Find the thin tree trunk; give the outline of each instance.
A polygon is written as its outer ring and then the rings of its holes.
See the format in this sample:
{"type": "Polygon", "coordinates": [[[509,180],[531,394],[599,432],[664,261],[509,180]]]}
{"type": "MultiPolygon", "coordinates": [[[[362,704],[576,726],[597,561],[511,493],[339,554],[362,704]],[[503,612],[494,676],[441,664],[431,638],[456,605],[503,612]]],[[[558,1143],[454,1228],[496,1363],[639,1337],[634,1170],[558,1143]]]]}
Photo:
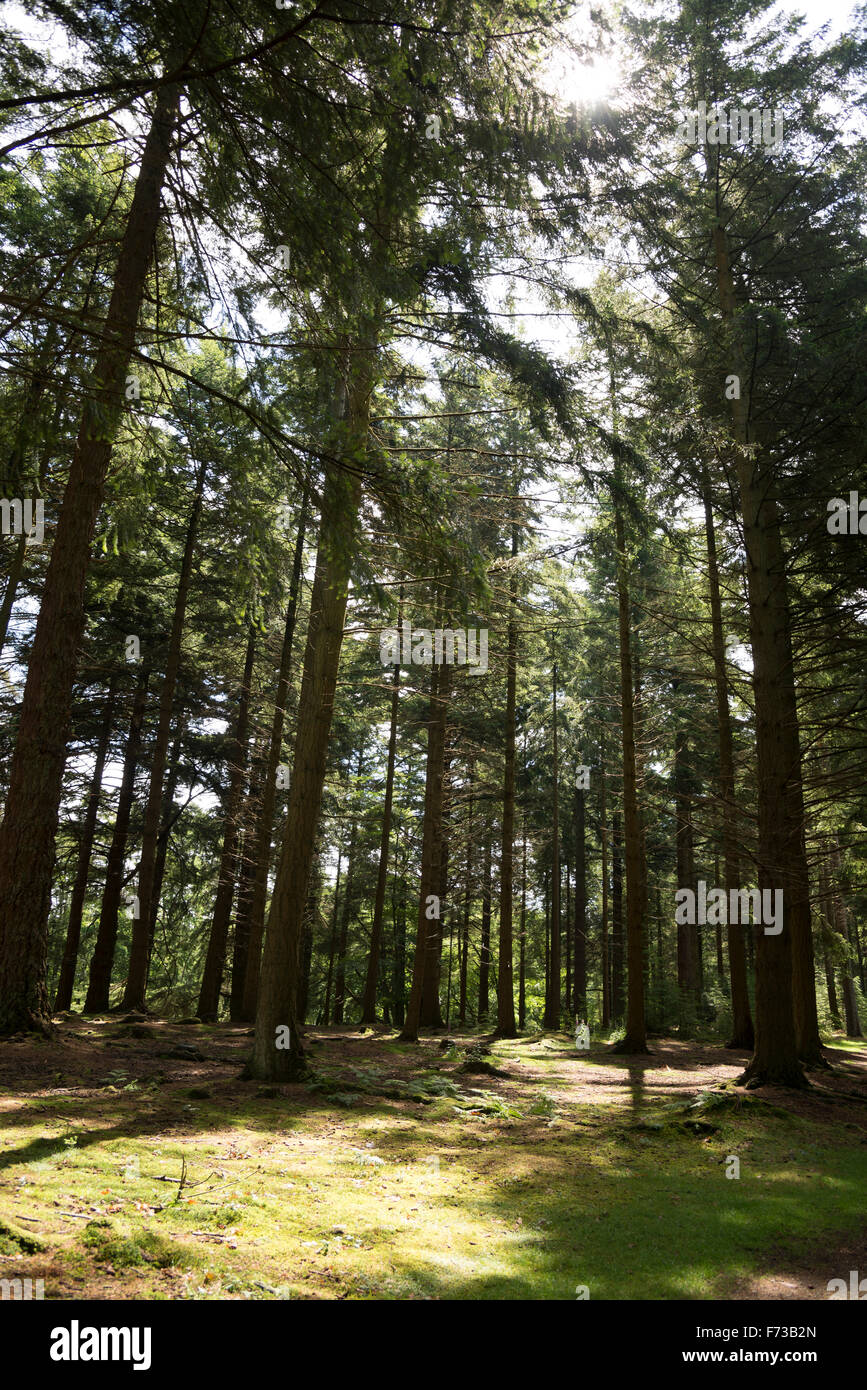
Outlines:
{"type": "Polygon", "coordinates": [[[800,1060],[821,1058],[817,1022],[810,1028],[808,994],[812,991],[812,1012],[815,1016],[808,882],[803,845],[803,817],[796,808],[801,792],[799,741],[787,589],[778,514],[770,493],[772,480],[750,441],[748,378],[737,339],[735,297],[725,228],[721,220],[714,229],[714,248],[721,315],[741,389],[738,398],[731,401],[747,571],[758,772],[758,873],[760,890],[783,889],[783,931],[769,935],[760,924],[754,932],[756,962],[755,1051],[740,1081],[753,1085],[771,1083],[800,1087],[807,1084],[800,1060]],[[805,980],[805,966],[809,957],[811,979],[805,980]]]}
{"type": "Polygon", "coordinates": [[[511,1038],[517,1034],[514,1003],[513,957],[513,853],[514,849],[516,730],[516,686],[518,637],[516,616],[518,585],[514,564],[518,551],[518,523],[513,520],[511,542],[513,569],[510,579],[510,597],[507,651],[503,817],[501,849],[497,1003],[497,1036],[511,1038]]]}
{"type": "Polygon", "coordinates": [[[587,902],[586,891],[585,794],[583,788],[576,788],[575,804],[575,888],[574,933],[573,1010],[578,1019],[586,1020],[588,1016],[587,1001],[586,932],[586,916],[587,902]]]}
{"type": "Polygon", "coordinates": [[[300,696],[290,792],[282,845],[263,952],[253,1051],[247,1075],[260,1080],[293,1080],[306,1073],[304,1054],[295,1016],[300,940],[324,781],[352,561],[355,552],[361,499],[360,458],[366,456],[369,408],[376,337],[368,341],[357,345],[350,388],[341,397],[336,415],[342,426],[332,449],[339,449],[353,467],[342,470],[331,464],[327,471],[300,696]],[[290,1048],[275,1047],[278,1027],[289,1027],[290,1048]]]}
{"type": "Polygon", "coordinates": [[[255,848],[255,874],[249,920],[246,973],[243,988],[242,1021],[252,1022],[255,1017],[258,996],[268,879],[271,856],[278,769],[280,764],[284,724],[299,596],[309,501],[308,487],[305,482],[293,560],[277,687],[255,848]]]}
{"type": "Polygon", "coordinates": [[[143,668],[138,680],[126,745],[120,789],[111,844],[108,855],[97,936],[89,971],[89,982],[84,1009],[86,1013],[103,1012],[109,1008],[111,980],[118,928],[118,915],[123,884],[123,874],[130,817],[134,794],[135,774],[141,750],[141,733],[145,713],[149,672],[143,668]]]}
{"type": "MultiPolygon", "coordinates": [[[[703,467],[702,482],[708,564],[717,714],[719,783],[723,812],[723,837],[726,901],[731,902],[731,893],[739,888],[740,874],[737,835],[737,814],[731,721],[729,706],[718,560],[710,484],[706,467],[703,467]]],[[[728,921],[727,935],[732,1011],[732,1035],[725,1046],[730,1049],[753,1049],[755,1038],[748,991],[744,927],[728,921]]]]}
{"type": "Polygon", "coordinates": [[[197,1013],[202,1022],[216,1022],[218,1017],[227,941],[238,866],[238,845],[240,812],[246,768],[249,703],[255,652],[255,628],[250,624],[234,735],[229,746],[228,758],[230,773],[225,808],[223,841],[216,897],[208,948],[204,968],[197,1013]]]}
{"type": "Polygon", "coordinates": [[[550,954],[549,967],[546,979],[547,988],[544,1015],[544,1028],[558,1030],[561,1024],[561,933],[559,815],[559,776],[557,694],[558,669],[555,661],[552,674],[553,746],[552,858],[550,954]]]}
{"type": "Polygon", "coordinates": [[[319,849],[317,851],[310,877],[310,885],[302,941],[300,978],[298,991],[297,1014],[299,1024],[303,1027],[306,1017],[308,1006],[312,959],[314,927],[318,914],[318,907],[322,889],[319,849]]]}
{"type": "Polygon", "coordinates": [[[84,593],[92,540],[125,396],[125,382],[160,212],[160,199],[178,107],[178,89],[170,85],[157,88],[155,107],[118,256],[111,299],[91,378],[100,385],[85,404],[46,576],[28,670],[0,837],[0,1034],[31,1028],[46,1033],[50,1028],[50,1009],[46,985],[47,934],[56,835],[74,682],[84,622],[84,593]]]}
{"type": "MultiPolygon", "coordinates": [[[[387,766],[377,883],[362,1009],[361,1025],[373,1026],[376,1022],[376,994],[381,946],[383,918],[388,869],[397,738],[397,719],[399,702],[400,664],[395,664],[392,680],[392,686],[387,766]]],[[[401,584],[398,617],[398,630],[400,630],[403,610],[403,588],[401,584]]]]}
{"type": "Polygon", "coordinates": [[[485,830],[485,844],[482,883],[482,905],[481,938],[477,1023],[487,1022],[489,1009],[490,936],[492,888],[491,877],[492,845],[492,830],[490,822],[486,819],[485,830]]]}
{"type": "Polygon", "coordinates": [[[404,1041],[418,1041],[418,1032],[422,1017],[422,1006],[426,973],[429,982],[431,978],[427,955],[436,953],[439,939],[439,896],[443,821],[442,816],[447,698],[440,699],[440,686],[445,667],[431,666],[431,676],[424,818],[422,845],[421,878],[416,940],[412,979],[406,1015],[400,1037],[404,1041]],[[435,910],[431,898],[436,898],[436,917],[428,915],[435,910]]]}
{"type": "Polygon", "coordinates": [[[175,603],[172,626],[160,699],[157,729],[151,756],[151,770],[148,795],[144,814],[138,892],[140,915],[133,923],[127,982],[123,1000],[124,1009],[144,1009],[149,967],[150,926],[154,903],[155,872],[166,763],[170,737],[174,698],[181,658],[182,640],[207,468],[204,459],[199,465],[193,502],[188,523],[175,603]]]}
{"type": "Polygon", "coordinates": [[[612,1000],[611,973],[609,965],[609,946],[608,927],[609,893],[607,844],[608,829],[607,824],[607,799],[605,745],[603,734],[601,747],[600,764],[601,792],[601,832],[602,880],[601,949],[602,990],[602,1026],[604,1030],[610,1028],[612,1020],[612,1000]]]}
{"type": "MultiPolygon", "coordinates": [[[[677,887],[681,889],[696,890],[690,790],[688,768],[688,748],[686,731],[679,726],[675,733],[675,743],[673,776],[675,799],[676,857],[677,887]]],[[[680,997],[680,1030],[691,1028],[695,1021],[694,1009],[696,994],[695,924],[677,923],[677,980],[680,997]]]]}
{"type": "Polygon", "coordinates": [[[819,865],[819,873],[821,900],[823,961],[830,1014],[834,1025],[839,1028],[841,1024],[835,977],[835,959],[832,950],[836,929],[827,865],[823,857],[819,865]]]}
{"type": "Polygon", "coordinates": [[[615,810],[612,814],[612,882],[611,888],[612,908],[612,930],[611,934],[612,1018],[618,1022],[623,1019],[625,1003],[624,976],[623,920],[622,853],[622,845],[620,813],[615,810]]]}
{"type": "MultiPolygon", "coordinates": [[[[333,1022],[343,1026],[346,994],[346,983],[345,968],[347,949],[349,924],[355,903],[354,883],[357,872],[357,846],[360,823],[360,817],[353,814],[347,863],[346,883],[342,908],[337,950],[333,1022]]],[[[359,784],[363,768],[363,752],[359,751],[355,785],[359,784]]]]}
{"type": "Polygon", "coordinates": [[[636,756],[634,729],[634,692],[632,671],[629,592],[626,564],[625,533],[621,504],[615,497],[615,521],[617,552],[620,669],[621,673],[621,722],[623,765],[623,805],[627,904],[626,921],[627,991],[626,1035],[616,1047],[619,1052],[633,1054],[647,1052],[645,1016],[643,967],[643,940],[646,909],[646,870],[643,851],[643,835],[637,793],[636,756]]]}
{"type": "Polygon", "coordinates": [[[440,828],[438,839],[438,866],[431,890],[437,897],[437,916],[430,921],[425,956],[419,1022],[420,1027],[439,1029],[444,1027],[440,1004],[440,987],[443,934],[443,914],[447,900],[450,795],[449,790],[450,759],[446,755],[446,729],[451,687],[451,666],[445,665],[440,670],[437,692],[441,733],[438,737],[438,747],[441,746],[442,766],[439,775],[440,791],[434,802],[434,813],[440,816],[440,828]]]}
{"type": "Polygon", "coordinates": [[[180,813],[174,814],[174,798],[180,778],[179,758],[184,729],[184,716],[182,710],[177,716],[175,737],[168,760],[170,770],[164,797],[160,830],[158,837],[154,871],[154,887],[151,904],[151,913],[148,935],[148,960],[151,958],[155,936],[168,851],[170,832],[180,813]]]}
{"type": "MultiPolygon", "coordinates": [[[[832,844],[830,871],[833,876],[835,890],[832,898],[837,932],[849,953],[850,937],[848,926],[848,914],[842,890],[842,866],[838,839],[835,835],[832,844]]],[[[860,1024],[856,997],[848,955],[841,970],[842,988],[847,1037],[860,1039],[863,1035],[860,1024]]]]}
{"type": "Polygon", "coordinates": [[[85,813],[82,824],[76,877],[71,896],[66,938],[54,1008],[57,1013],[71,1008],[82,923],[82,917],[96,828],[102,780],[111,734],[115,699],[116,677],[111,678],[85,813]]]}
{"type": "Polygon", "coordinates": [[[258,817],[260,813],[265,752],[260,742],[253,756],[245,808],[243,840],[240,858],[241,862],[240,879],[235,917],[230,1000],[230,1019],[233,1023],[243,1021],[243,997],[249,946],[250,915],[252,906],[253,885],[257,869],[256,858],[258,817]]]}
{"type": "Polygon", "coordinates": [[[519,963],[519,992],[518,1015],[518,1029],[523,1031],[526,1020],[526,904],[527,882],[527,856],[526,815],[522,819],[522,882],[520,936],[519,963]]]}
{"type": "Polygon", "coordinates": [[[332,907],[332,918],[330,939],[329,958],[323,1013],[323,1026],[329,1026],[331,1015],[331,1000],[333,981],[335,956],[337,947],[339,891],[342,862],[342,849],[339,848],[337,869],[332,907]]]}
{"type": "Polygon", "coordinates": [[[409,828],[406,822],[404,830],[404,853],[401,872],[397,872],[400,868],[397,842],[395,846],[395,871],[393,881],[401,884],[401,898],[399,911],[393,891],[392,898],[392,913],[394,948],[393,979],[392,990],[394,1005],[394,1027],[402,1028],[405,1017],[406,1004],[406,871],[408,856],[407,843],[409,828]]]}
{"type": "Polygon", "coordinates": [[[463,920],[461,932],[459,959],[459,1012],[458,1023],[462,1028],[466,1024],[470,913],[471,909],[471,888],[473,868],[473,809],[474,805],[473,788],[474,765],[471,760],[468,770],[468,821],[463,920]]]}

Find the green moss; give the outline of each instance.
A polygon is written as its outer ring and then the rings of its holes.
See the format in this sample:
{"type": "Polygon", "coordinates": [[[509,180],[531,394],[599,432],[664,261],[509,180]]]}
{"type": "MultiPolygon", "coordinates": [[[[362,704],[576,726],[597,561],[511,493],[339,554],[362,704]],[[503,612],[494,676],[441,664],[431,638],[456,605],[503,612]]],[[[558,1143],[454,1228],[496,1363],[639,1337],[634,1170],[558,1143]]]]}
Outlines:
{"type": "Polygon", "coordinates": [[[148,1265],[164,1268],[189,1263],[184,1251],[152,1230],[139,1230],[130,1236],[121,1235],[109,1220],[98,1220],[87,1223],[82,1236],[82,1243],[98,1261],[112,1265],[115,1269],[132,1268],[148,1265]]]}

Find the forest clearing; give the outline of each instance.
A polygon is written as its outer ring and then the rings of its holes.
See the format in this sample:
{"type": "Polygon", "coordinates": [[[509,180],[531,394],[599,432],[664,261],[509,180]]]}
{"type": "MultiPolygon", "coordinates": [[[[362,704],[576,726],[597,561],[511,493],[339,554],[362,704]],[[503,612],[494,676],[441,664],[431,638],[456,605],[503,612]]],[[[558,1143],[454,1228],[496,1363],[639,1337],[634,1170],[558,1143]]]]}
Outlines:
{"type": "Polygon", "coordinates": [[[0,1214],[4,1275],[45,1279],[45,1298],[233,1299],[824,1299],[835,1272],[867,1265],[863,1199],[867,1174],[867,1049],[830,1048],[836,1071],[808,1096],[770,1089],[760,1097],[732,1086],[739,1064],[721,1047],[654,1039],[653,1056],[623,1060],[601,1047],[579,1054],[568,1036],[549,1033],[489,1044],[472,1035],[426,1040],[421,1051],[390,1036],[310,1030],[316,1077],[307,1085],[254,1087],[238,1079],[248,1045],[244,1030],[223,1025],[174,1027],[94,1017],[63,1023],[64,1072],[36,1091],[31,1074],[44,1071],[44,1044],[16,1044],[6,1065],[0,1214]],[[25,1255],[7,1231],[24,1231],[42,1247],[25,1255]],[[733,1154],[745,1165],[740,1182],[726,1179],[726,1161],[733,1154]],[[199,1054],[188,1061],[178,1055],[179,1044],[199,1054]]]}
{"type": "MultiPolygon", "coordinates": [[[[672,1360],[700,1341],[738,1323],[747,1360],[767,1349],[740,1304],[867,1302],[867,9],[841,0],[381,0],[93,0],[14,0],[0,25],[0,1303],[26,1303],[52,1336],[50,1361],[136,1359],[102,1337],[100,1305],[145,1304],[163,1374],[171,1305],[297,1302],[564,1302],[615,1305],[665,1304],[672,1360]]],[[[834,1311],[791,1315],[794,1349],[826,1374],[851,1325],[834,1311]]],[[[654,1323],[637,1312],[628,1349],[637,1367],[654,1323]]],[[[197,1333],[217,1369],[222,1338],[197,1333]]]]}

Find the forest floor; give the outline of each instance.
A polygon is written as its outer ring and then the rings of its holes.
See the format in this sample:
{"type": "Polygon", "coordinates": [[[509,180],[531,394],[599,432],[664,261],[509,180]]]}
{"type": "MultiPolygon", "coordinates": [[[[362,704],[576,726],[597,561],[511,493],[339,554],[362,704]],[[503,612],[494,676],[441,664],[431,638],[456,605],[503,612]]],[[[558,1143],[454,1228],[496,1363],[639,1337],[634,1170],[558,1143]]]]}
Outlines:
{"type": "Polygon", "coordinates": [[[251,1037],[242,1026],[138,1022],[110,1015],[63,1018],[55,1040],[17,1039],[0,1049],[0,1278],[43,1278],[46,1298],[575,1299],[585,1287],[591,1299],[828,1299],[827,1282],[867,1268],[867,1050],[836,1038],[827,1051],[832,1069],[813,1074],[807,1093],[732,1088],[745,1058],[714,1046],[654,1038],[650,1057],[620,1057],[601,1044],[581,1053],[565,1033],[498,1041],[462,1032],[401,1045],[393,1033],[309,1030],[311,1082],[266,1087],[239,1079],[251,1037]]]}

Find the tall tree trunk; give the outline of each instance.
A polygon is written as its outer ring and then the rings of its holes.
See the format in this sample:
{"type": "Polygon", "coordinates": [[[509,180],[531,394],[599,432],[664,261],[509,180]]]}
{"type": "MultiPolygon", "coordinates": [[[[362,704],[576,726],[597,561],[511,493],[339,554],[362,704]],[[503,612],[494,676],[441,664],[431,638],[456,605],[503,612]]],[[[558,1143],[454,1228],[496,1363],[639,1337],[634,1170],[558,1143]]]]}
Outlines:
{"type": "Polygon", "coordinates": [[[154,886],[151,903],[151,913],[148,934],[148,959],[150,960],[153,949],[168,851],[168,846],[171,829],[181,813],[174,810],[174,800],[180,778],[180,753],[184,730],[184,712],[180,711],[176,720],[175,735],[168,761],[170,770],[164,796],[161,823],[157,844],[154,872],[154,886]]]}
{"type": "Polygon", "coordinates": [[[259,1080],[291,1080],[304,1074],[306,1066],[295,1014],[300,941],[324,781],[352,561],[355,552],[361,499],[361,472],[358,461],[366,456],[370,392],[375,358],[376,334],[356,344],[350,383],[343,393],[336,413],[342,427],[330,446],[352,465],[344,470],[331,463],[327,471],[300,696],[290,792],[279,863],[266,932],[256,1017],[254,1047],[247,1074],[259,1080]],[[290,1048],[274,1046],[279,1026],[289,1027],[290,1048]]]}
{"type": "Polygon", "coordinates": [[[835,977],[835,956],[833,945],[836,934],[836,925],[827,865],[823,857],[819,865],[819,873],[821,900],[823,961],[829,1009],[834,1026],[840,1028],[840,1016],[835,977]]]}
{"type": "Polygon", "coordinates": [[[406,870],[408,859],[407,843],[409,830],[408,822],[404,825],[404,853],[401,867],[399,863],[398,843],[395,844],[395,870],[393,876],[393,884],[401,883],[400,907],[398,908],[394,887],[392,891],[393,955],[392,991],[395,1027],[402,1027],[405,1019],[406,1003],[406,870]]]}
{"type": "MultiPolygon", "coordinates": [[[[732,729],[729,706],[718,560],[710,484],[707,468],[703,467],[702,484],[708,566],[717,713],[719,784],[723,813],[723,839],[726,899],[731,902],[730,892],[739,888],[740,871],[738,850],[732,729]]],[[[748,991],[744,927],[728,922],[727,935],[732,1011],[732,1035],[725,1046],[730,1049],[753,1049],[755,1038],[748,991]]]]}
{"type": "MultiPolygon", "coordinates": [[[[833,903],[837,932],[844,944],[848,953],[850,943],[847,908],[842,890],[842,866],[838,839],[835,835],[832,843],[831,862],[830,868],[835,887],[833,903]]],[[[848,954],[841,971],[845,1019],[847,1036],[851,1038],[859,1038],[863,1037],[859,1019],[857,1001],[848,954]]]]}
{"type": "Polygon", "coordinates": [[[561,1024],[561,933],[559,815],[559,776],[557,694],[558,669],[555,661],[552,674],[553,744],[552,857],[550,954],[543,1025],[546,1029],[558,1030],[561,1024]]]}
{"type": "Polygon", "coordinates": [[[469,930],[471,906],[471,889],[473,869],[473,810],[474,804],[473,789],[474,763],[470,761],[468,769],[468,812],[464,902],[459,955],[459,1011],[458,1022],[461,1027],[466,1025],[469,943],[469,930]]]}
{"type": "Polygon", "coordinates": [[[446,665],[440,668],[437,692],[441,733],[438,737],[438,745],[441,749],[442,765],[439,775],[440,790],[438,799],[434,799],[434,814],[438,814],[440,821],[438,840],[438,864],[431,891],[437,898],[437,916],[430,922],[424,961],[419,1026],[435,1029],[444,1028],[439,998],[443,939],[443,914],[447,900],[450,795],[449,790],[450,759],[446,755],[446,728],[451,689],[451,667],[446,665]]]}
{"type": "MultiPolygon", "coordinates": [[[[337,949],[335,983],[333,1022],[343,1026],[346,995],[346,961],[349,923],[355,906],[355,893],[354,888],[357,871],[357,845],[361,818],[353,813],[347,863],[346,883],[342,907],[337,949]]],[[[363,751],[360,751],[356,771],[356,786],[360,783],[363,767],[363,751]]]]}
{"type": "Polygon", "coordinates": [[[518,582],[513,563],[518,553],[518,523],[513,520],[511,542],[513,569],[510,579],[510,596],[507,653],[503,814],[501,849],[497,1004],[497,1036],[511,1038],[517,1035],[514,1002],[513,959],[513,862],[515,806],[516,716],[516,685],[518,636],[516,618],[518,582]]]}
{"type": "Polygon", "coordinates": [[[331,1006],[335,956],[337,947],[339,894],[342,863],[342,848],[339,848],[337,869],[332,906],[332,916],[329,951],[329,959],[323,1010],[323,1025],[328,1027],[331,1017],[331,1006]]]}
{"type": "Polygon", "coordinates": [[[320,865],[320,852],[318,848],[311,872],[307,908],[303,930],[301,956],[301,965],[297,1004],[297,1015],[299,1024],[303,1026],[307,1015],[311,972],[314,928],[318,915],[319,904],[322,888],[322,879],[320,865]]]}
{"type": "MultiPolygon", "coordinates": [[[[388,869],[397,738],[397,718],[399,702],[400,664],[395,664],[393,672],[386,777],[378,870],[371,935],[363,999],[361,1024],[371,1026],[376,1023],[376,993],[381,949],[382,927],[388,869]]],[[[398,617],[398,630],[400,630],[403,608],[403,588],[401,584],[398,617]]]]}
{"type": "MultiPolygon", "coordinates": [[[[683,727],[677,727],[675,735],[673,779],[675,799],[676,857],[677,887],[695,892],[696,886],[688,761],[687,734],[683,727]]],[[[696,928],[694,923],[677,923],[677,978],[680,1000],[680,1028],[683,1032],[695,1025],[695,1003],[697,990],[696,957],[696,928]]]]}
{"type": "Polygon", "coordinates": [[[256,866],[249,920],[246,973],[243,989],[242,1020],[252,1022],[255,1017],[258,996],[268,879],[271,855],[278,769],[280,764],[284,724],[299,596],[309,501],[308,487],[305,482],[294,554],[269,747],[256,839],[255,860],[256,866]]]}
{"type": "Polygon", "coordinates": [[[202,1022],[216,1022],[218,1017],[228,935],[238,862],[239,821],[246,767],[249,703],[255,652],[255,628],[250,624],[234,735],[229,746],[228,759],[230,772],[225,808],[223,841],[216,897],[208,948],[204,968],[197,1013],[202,1022]]]}
{"type": "Polygon", "coordinates": [[[82,923],[82,917],[96,828],[102,780],[110,739],[115,699],[116,677],[112,677],[107,698],[85,813],[81,829],[76,877],[71,896],[66,938],[54,1008],[57,1013],[71,1008],[82,923]]]}
{"type": "Polygon", "coordinates": [[[647,1052],[646,1035],[643,966],[643,940],[646,909],[646,870],[643,851],[643,833],[637,795],[636,755],[634,729],[634,695],[631,650],[630,608],[623,515],[619,499],[615,496],[615,522],[618,563],[619,644],[621,681],[621,721],[623,768],[623,804],[627,907],[626,918],[627,991],[626,1035],[616,1047],[619,1052],[631,1054],[647,1052]]]}
{"type": "Polygon", "coordinates": [[[585,794],[583,788],[576,788],[575,801],[575,890],[574,935],[573,1012],[579,1019],[586,1020],[588,1016],[587,1001],[586,932],[586,861],[585,794]]]}
{"type": "Polygon", "coordinates": [[[602,1029],[609,1029],[612,1021],[612,999],[611,974],[609,962],[608,907],[609,890],[607,844],[608,829],[607,824],[607,790],[604,734],[601,745],[600,766],[601,796],[601,834],[602,880],[601,947],[602,994],[602,1029]]]}
{"type": "Polygon", "coordinates": [[[734,374],[740,379],[740,394],[731,401],[747,571],[758,774],[758,872],[760,890],[783,890],[783,930],[770,936],[760,924],[754,933],[756,962],[755,1051],[740,1081],[753,1085],[769,1083],[802,1087],[806,1082],[800,1059],[821,1059],[817,1019],[811,1028],[809,994],[815,1016],[808,880],[804,850],[800,753],[787,587],[778,512],[771,493],[773,480],[761,452],[750,445],[748,376],[737,335],[735,295],[725,227],[721,220],[714,229],[714,249],[721,317],[729,342],[734,374]],[[808,959],[810,980],[804,978],[808,959]]]}
{"type": "Polygon", "coordinates": [[[522,877],[519,968],[518,1029],[523,1032],[526,1020],[526,904],[527,882],[527,856],[526,815],[522,819],[522,877]]]}
{"type": "Polygon", "coordinates": [[[74,682],[84,622],[84,593],[92,540],[125,396],[125,378],[131,355],[160,208],[160,199],[178,107],[178,89],[168,84],[157,89],[152,123],[147,137],[118,258],[112,294],[92,376],[98,386],[84,408],[43,590],[26,682],[0,837],[0,1034],[27,1029],[50,1030],[50,1009],[46,985],[47,934],[56,835],[74,682]]]}
{"type": "Polygon", "coordinates": [[[619,1022],[623,1019],[625,1010],[623,921],[622,843],[620,813],[616,810],[612,814],[612,884],[611,889],[612,909],[611,956],[611,971],[612,1019],[619,1022]]]}
{"type": "Polygon", "coordinates": [[[254,752],[243,820],[244,824],[242,846],[240,855],[241,869],[235,917],[230,1000],[230,1019],[233,1023],[243,1021],[243,994],[249,947],[250,916],[252,905],[253,886],[257,868],[255,857],[257,845],[257,827],[263,791],[262,779],[264,770],[265,752],[260,743],[254,752]]]}
{"type": "Polygon", "coordinates": [[[487,1021],[489,1008],[490,937],[492,890],[492,828],[488,819],[485,821],[485,842],[482,883],[482,913],[477,1022],[482,1023],[487,1021]]]}
{"type": "Polygon", "coordinates": [[[160,697],[157,729],[151,756],[151,769],[148,796],[144,813],[138,895],[141,916],[133,922],[127,982],[123,1000],[124,1009],[144,1009],[149,967],[150,928],[154,906],[155,872],[165,773],[171,729],[174,697],[180,665],[183,633],[207,469],[204,459],[199,466],[180,571],[164,677],[160,697]]]}
{"type": "Polygon", "coordinates": [[[111,978],[118,928],[118,915],[123,884],[123,874],[130,817],[134,793],[135,773],[141,750],[141,733],[145,713],[149,672],[143,668],[138,679],[125,750],[121,782],[112,838],[108,856],[96,943],[90,964],[88,989],[84,1009],[86,1013],[103,1012],[109,1008],[111,978]]]}
{"type": "Polygon", "coordinates": [[[573,1001],[572,978],[572,947],[573,937],[571,891],[571,866],[569,852],[569,842],[568,836],[564,855],[565,867],[564,881],[565,887],[565,910],[563,935],[565,944],[565,1011],[568,1017],[573,1001]]]}
{"type": "Polygon", "coordinates": [[[447,698],[440,698],[442,676],[446,667],[433,665],[431,675],[424,817],[422,844],[421,877],[416,940],[412,979],[404,1024],[400,1036],[403,1041],[418,1041],[418,1032],[421,1022],[425,977],[431,980],[431,969],[426,956],[437,953],[439,942],[439,898],[443,820],[442,816],[447,698]]]}

